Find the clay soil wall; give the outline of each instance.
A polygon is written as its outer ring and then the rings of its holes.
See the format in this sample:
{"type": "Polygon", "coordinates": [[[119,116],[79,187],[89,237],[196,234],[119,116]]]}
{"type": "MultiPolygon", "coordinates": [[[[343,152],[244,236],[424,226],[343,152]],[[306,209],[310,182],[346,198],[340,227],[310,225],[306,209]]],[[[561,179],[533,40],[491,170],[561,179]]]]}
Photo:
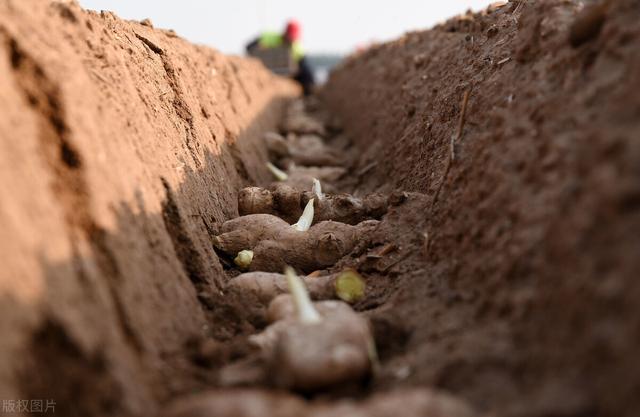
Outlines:
{"type": "Polygon", "coordinates": [[[190,341],[213,335],[221,339],[234,334],[233,326],[216,320],[222,267],[210,245],[210,236],[222,221],[237,216],[235,191],[242,186],[269,180],[260,136],[279,121],[283,103],[298,93],[297,86],[272,76],[256,61],[225,56],[211,49],[186,43],[171,31],[154,29],[149,22],[123,21],[113,14],[84,11],[76,3],[35,0],[0,1],[0,254],[0,399],[55,399],[60,415],[154,415],[156,404],[174,391],[184,392],[197,378],[184,352],[190,341]]]}

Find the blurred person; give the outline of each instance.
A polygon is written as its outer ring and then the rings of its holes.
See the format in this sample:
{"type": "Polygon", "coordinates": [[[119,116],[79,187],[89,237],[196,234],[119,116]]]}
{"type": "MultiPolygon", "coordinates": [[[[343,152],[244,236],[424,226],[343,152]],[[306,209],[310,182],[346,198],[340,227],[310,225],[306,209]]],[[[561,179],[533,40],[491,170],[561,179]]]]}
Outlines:
{"type": "MultiPolygon", "coordinates": [[[[257,38],[252,41],[245,47],[248,54],[262,59],[260,52],[273,49],[284,48],[288,51],[293,62],[293,70],[289,75],[299,83],[302,87],[305,95],[309,95],[312,92],[315,82],[313,73],[303,50],[300,39],[302,29],[300,23],[292,19],[287,22],[285,29],[282,33],[274,32],[264,32],[257,38]]],[[[270,67],[269,63],[263,60],[268,67],[270,67]]],[[[279,70],[275,72],[281,73],[279,70]]]]}

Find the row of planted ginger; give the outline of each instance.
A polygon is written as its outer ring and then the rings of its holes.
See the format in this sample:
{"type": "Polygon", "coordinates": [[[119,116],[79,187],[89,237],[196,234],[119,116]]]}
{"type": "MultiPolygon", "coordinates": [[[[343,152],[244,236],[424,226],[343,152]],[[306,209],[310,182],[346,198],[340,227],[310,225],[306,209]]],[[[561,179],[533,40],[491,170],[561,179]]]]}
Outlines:
{"type": "Polygon", "coordinates": [[[378,224],[378,219],[386,213],[389,202],[386,196],[375,194],[361,199],[345,194],[323,194],[320,179],[330,178],[345,169],[338,166],[341,162],[322,139],[323,127],[294,106],[283,127],[287,132],[287,137],[274,133],[265,134],[265,140],[273,163],[268,164],[278,182],[269,188],[248,187],[240,191],[238,198],[239,217],[224,223],[213,243],[217,250],[233,258],[240,269],[249,271],[229,280],[228,287],[238,293],[252,293],[250,300],[258,300],[266,305],[268,327],[260,333],[250,337],[250,342],[260,349],[272,384],[277,387],[310,393],[365,379],[372,373],[376,364],[376,350],[368,321],[348,305],[364,296],[364,282],[355,270],[348,269],[332,274],[321,275],[321,271],[331,268],[341,259],[351,253],[378,224]]]}
{"type": "Polygon", "coordinates": [[[273,387],[310,394],[335,388],[340,389],[369,378],[378,366],[375,345],[368,320],[353,310],[350,304],[364,298],[366,284],[356,270],[336,267],[348,254],[361,253],[368,249],[369,234],[376,228],[389,207],[401,204],[406,196],[402,192],[388,196],[373,194],[360,199],[350,195],[335,193],[334,183],[347,173],[339,156],[323,142],[324,125],[306,115],[302,102],[296,102],[289,110],[282,128],[287,134],[268,133],[264,136],[271,160],[268,166],[278,181],[267,188],[249,187],[240,191],[238,198],[239,217],[224,223],[214,241],[217,251],[234,260],[238,268],[245,272],[227,282],[226,294],[238,294],[248,303],[260,303],[268,325],[262,332],[249,336],[249,342],[259,351],[258,356],[232,363],[220,370],[218,386],[235,388],[209,391],[179,400],[167,412],[169,417],[192,417],[204,415],[243,417],[257,416],[310,417],[366,416],[387,417],[399,413],[411,417],[426,416],[472,417],[473,413],[464,402],[447,394],[423,388],[405,389],[376,394],[362,401],[350,399],[308,403],[298,396],[279,391],[240,387],[269,385],[273,387]],[[329,193],[323,194],[321,180],[329,193]]]}

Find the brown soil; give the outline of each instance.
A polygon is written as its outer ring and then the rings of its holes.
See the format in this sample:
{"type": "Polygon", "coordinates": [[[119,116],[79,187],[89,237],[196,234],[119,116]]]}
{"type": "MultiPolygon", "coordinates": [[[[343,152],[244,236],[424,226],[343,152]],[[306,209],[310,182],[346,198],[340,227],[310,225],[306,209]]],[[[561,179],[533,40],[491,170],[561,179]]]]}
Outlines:
{"type": "Polygon", "coordinates": [[[0,286],[0,400],[55,399],[57,415],[153,415],[157,404],[198,384],[200,367],[193,365],[185,353],[189,340],[212,337],[226,339],[247,326],[227,318],[224,304],[212,303],[219,295],[223,269],[209,242],[217,224],[236,215],[236,190],[243,186],[266,181],[271,177],[264,165],[266,152],[260,142],[263,131],[277,126],[284,101],[298,94],[297,86],[272,76],[256,62],[225,56],[213,50],[188,44],[173,33],[118,19],[114,14],[86,12],[75,4],[30,0],[0,1],[0,180],[4,195],[0,203],[0,252],[2,256],[0,286]]]}
{"type": "Polygon", "coordinates": [[[576,17],[576,5],[566,1],[514,2],[492,13],[454,19],[430,31],[414,33],[351,58],[334,73],[323,95],[330,109],[342,119],[354,141],[353,155],[361,154],[351,172],[371,168],[357,180],[359,192],[399,189],[419,193],[406,204],[388,215],[379,240],[400,243],[401,249],[390,259],[409,256],[379,279],[381,285],[394,291],[373,314],[393,319],[411,334],[405,346],[383,366],[388,377],[375,381],[381,388],[424,384],[449,390],[470,400],[477,408],[505,415],[591,415],[632,416],[640,412],[640,312],[637,301],[640,296],[640,141],[640,1],[622,0],[611,3],[600,31],[575,48],[569,43],[569,34],[576,17]],[[470,90],[463,133],[457,137],[463,97],[470,90]],[[448,169],[452,136],[456,156],[448,169]]]}
{"type": "Polygon", "coordinates": [[[640,409],[640,311],[635,302],[640,296],[640,144],[640,3],[636,0],[609,2],[586,14],[570,1],[513,2],[487,12],[455,18],[431,30],[412,34],[353,56],[334,73],[319,98],[306,100],[305,112],[317,120],[310,130],[324,133],[329,145],[347,157],[347,174],[324,185],[361,196],[372,191],[395,192],[392,207],[371,237],[327,272],[354,266],[367,280],[367,296],[354,307],[370,319],[382,364],[370,382],[309,397],[271,391],[256,374],[246,338],[265,325],[264,310],[253,299],[222,291],[227,279],[239,273],[228,259],[215,253],[211,241],[221,223],[237,216],[237,190],[248,185],[266,185],[271,181],[262,134],[279,126],[285,133],[305,129],[282,108],[299,90],[289,82],[271,76],[259,64],[186,43],[170,31],[153,30],[149,22],[124,22],[111,13],[88,13],[72,2],[10,0],[0,3],[0,176],[3,198],[0,202],[0,298],[0,399],[54,399],[59,415],[124,415],[219,416],[467,416],[471,415],[546,416],[634,416],[640,409]],[[239,364],[245,372],[237,383],[223,383],[222,373],[239,364]]]}

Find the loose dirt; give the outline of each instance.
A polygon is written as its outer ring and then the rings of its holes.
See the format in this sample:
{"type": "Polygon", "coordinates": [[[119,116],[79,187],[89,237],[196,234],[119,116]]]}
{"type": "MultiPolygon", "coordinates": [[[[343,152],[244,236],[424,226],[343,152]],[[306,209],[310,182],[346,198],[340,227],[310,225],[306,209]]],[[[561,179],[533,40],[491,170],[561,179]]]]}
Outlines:
{"type": "Polygon", "coordinates": [[[640,86],[640,2],[624,0],[610,3],[598,12],[579,13],[576,3],[560,1],[512,2],[492,12],[459,17],[426,32],[411,33],[394,42],[376,47],[351,58],[333,74],[323,94],[329,108],[343,121],[354,143],[355,164],[350,172],[363,172],[355,181],[357,192],[403,190],[420,194],[385,217],[386,228],[380,232],[380,243],[390,241],[402,247],[388,261],[408,257],[374,280],[394,294],[377,308],[396,314],[394,322],[410,335],[400,354],[390,358],[383,370],[389,376],[375,381],[380,387],[430,385],[456,392],[483,410],[505,415],[635,415],[640,408],[637,392],[640,386],[640,362],[634,352],[640,345],[640,313],[637,308],[640,241],[640,170],[640,97],[634,93],[640,86]],[[458,134],[464,94],[470,93],[462,135],[458,134]],[[455,158],[450,163],[452,141],[455,158]]]}
{"type": "Polygon", "coordinates": [[[1,153],[0,249],[5,263],[0,278],[0,399],[54,399],[61,415],[374,416],[635,416],[640,408],[639,312],[640,197],[640,67],[640,1],[604,2],[589,10],[572,1],[511,2],[454,18],[428,31],[411,33],[348,58],[317,97],[292,101],[297,87],[270,75],[255,62],[231,57],[181,41],[173,32],[153,29],[151,22],[124,22],[111,13],[88,13],[72,2],[6,1],[0,5],[0,115],[1,153]],[[237,192],[245,186],[269,186],[274,180],[264,164],[269,160],[290,174],[287,183],[307,192],[319,177],[325,191],[350,193],[361,198],[375,191],[389,197],[389,207],[376,228],[348,255],[318,275],[355,268],[366,280],[366,297],[352,306],[370,321],[381,363],[369,379],[315,394],[276,391],[248,338],[266,327],[265,306],[254,296],[226,290],[225,284],[240,273],[230,257],[215,251],[212,242],[224,221],[237,217],[237,192]],[[298,148],[289,156],[274,153],[263,133],[276,130],[298,148]],[[307,167],[300,143],[319,147],[323,168],[307,167]]]}

